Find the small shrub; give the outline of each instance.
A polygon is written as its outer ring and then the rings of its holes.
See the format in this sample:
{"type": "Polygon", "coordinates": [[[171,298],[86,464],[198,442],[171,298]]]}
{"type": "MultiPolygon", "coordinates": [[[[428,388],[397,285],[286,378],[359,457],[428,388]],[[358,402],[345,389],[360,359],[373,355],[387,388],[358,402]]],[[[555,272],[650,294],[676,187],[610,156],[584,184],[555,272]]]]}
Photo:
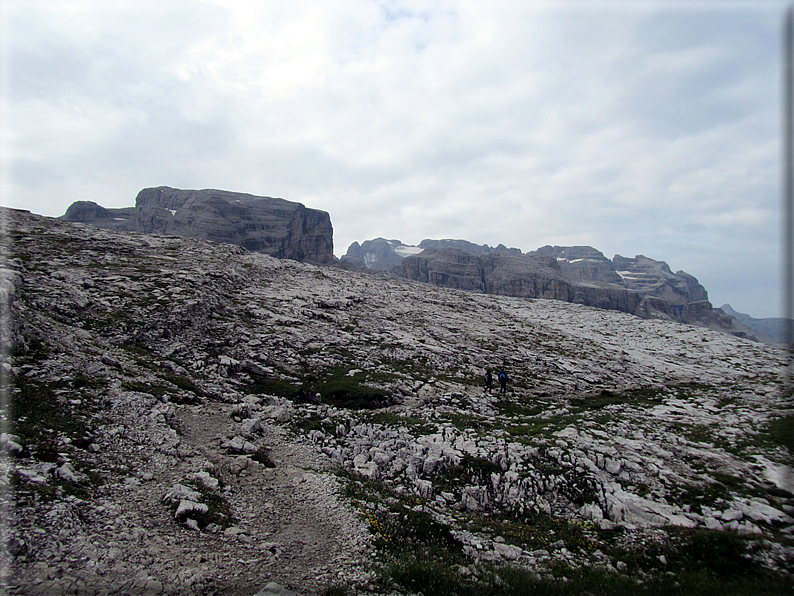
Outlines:
{"type": "Polygon", "coordinates": [[[259,446],[256,452],[252,454],[251,459],[263,465],[268,468],[275,468],[276,466],[271,457],[270,451],[267,447],[263,446],[259,446]]]}
{"type": "Polygon", "coordinates": [[[774,444],[787,448],[790,452],[794,453],[794,414],[782,417],[773,419],[762,429],[766,440],[774,444]]]}
{"type": "Polygon", "coordinates": [[[323,591],[323,596],[349,596],[354,593],[346,586],[340,584],[336,584],[328,587],[323,591]]]}

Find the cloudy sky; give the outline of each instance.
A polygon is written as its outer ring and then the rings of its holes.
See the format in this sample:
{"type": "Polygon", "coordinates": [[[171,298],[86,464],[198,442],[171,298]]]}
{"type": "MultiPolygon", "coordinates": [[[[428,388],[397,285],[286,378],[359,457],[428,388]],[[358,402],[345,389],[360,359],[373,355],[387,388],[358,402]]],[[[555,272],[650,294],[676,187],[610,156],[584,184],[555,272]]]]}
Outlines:
{"type": "Polygon", "coordinates": [[[59,217],[74,200],[90,200],[107,207],[131,206],[143,187],[216,188],[284,198],[330,212],[335,232],[335,254],[342,256],[350,243],[382,236],[415,245],[424,238],[459,238],[492,245],[502,243],[529,251],[547,244],[595,246],[607,256],[645,254],[698,277],[716,307],[725,303],[757,317],[781,316],[781,36],[786,1],[557,2],[456,0],[2,0],[2,205],[59,217]]]}

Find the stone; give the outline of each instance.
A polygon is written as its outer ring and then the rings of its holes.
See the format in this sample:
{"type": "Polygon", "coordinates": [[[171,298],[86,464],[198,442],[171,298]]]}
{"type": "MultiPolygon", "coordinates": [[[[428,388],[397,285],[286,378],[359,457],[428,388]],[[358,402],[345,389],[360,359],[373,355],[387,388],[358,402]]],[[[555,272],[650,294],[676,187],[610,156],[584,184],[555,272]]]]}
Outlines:
{"type": "Polygon", "coordinates": [[[515,561],[522,555],[523,551],[521,548],[513,545],[498,543],[494,543],[494,551],[501,557],[507,560],[511,561],[515,561]]]}
{"type": "Polygon", "coordinates": [[[170,490],[164,496],[162,501],[174,503],[183,500],[198,502],[201,498],[200,493],[188,487],[181,484],[174,484],[170,490]]]}
{"type": "Polygon", "coordinates": [[[209,508],[206,504],[201,503],[185,499],[181,499],[174,515],[175,518],[180,518],[192,514],[197,514],[202,515],[208,512],[209,508]]]}
{"type": "Polygon", "coordinates": [[[722,522],[740,521],[743,519],[744,515],[741,509],[735,508],[737,509],[731,509],[723,512],[718,516],[724,521],[722,522]]]}
{"type": "Polygon", "coordinates": [[[194,480],[200,482],[204,486],[212,490],[218,490],[219,486],[219,480],[212,476],[206,471],[200,471],[202,472],[191,473],[186,477],[190,480],[194,480]]]}
{"type": "Polygon", "coordinates": [[[723,528],[723,524],[713,517],[705,517],[704,520],[705,528],[713,530],[720,530],[723,528]]]}
{"type": "Polygon", "coordinates": [[[256,593],[255,596],[298,596],[298,594],[288,589],[283,587],[275,582],[269,582],[266,586],[256,593]]]}

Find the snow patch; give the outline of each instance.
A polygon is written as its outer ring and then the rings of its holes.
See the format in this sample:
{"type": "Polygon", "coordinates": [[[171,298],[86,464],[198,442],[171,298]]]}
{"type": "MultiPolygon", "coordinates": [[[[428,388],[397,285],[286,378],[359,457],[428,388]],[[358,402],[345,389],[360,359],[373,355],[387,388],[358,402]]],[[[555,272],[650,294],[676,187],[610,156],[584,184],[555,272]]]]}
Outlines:
{"type": "Polygon", "coordinates": [[[417,246],[405,245],[400,245],[394,248],[394,250],[397,254],[403,257],[414,255],[421,253],[423,249],[417,246]]]}

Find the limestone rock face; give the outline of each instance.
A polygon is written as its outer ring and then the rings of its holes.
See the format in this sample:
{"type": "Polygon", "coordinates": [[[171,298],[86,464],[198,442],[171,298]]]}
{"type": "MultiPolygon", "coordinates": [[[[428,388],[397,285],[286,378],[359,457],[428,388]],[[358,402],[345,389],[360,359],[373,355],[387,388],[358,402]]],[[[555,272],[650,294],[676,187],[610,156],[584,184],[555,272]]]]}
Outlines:
{"type": "Polygon", "coordinates": [[[523,254],[519,248],[508,248],[501,244],[495,247],[491,247],[487,244],[479,245],[465,240],[443,239],[439,240],[425,239],[418,245],[420,249],[433,248],[453,248],[461,250],[474,255],[497,253],[507,253],[517,255],[523,254]]]}
{"type": "Polygon", "coordinates": [[[476,256],[454,248],[434,249],[430,248],[415,256],[406,257],[395,271],[399,276],[418,281],[428,282],[439,286],[514,297],[553,299],[625,312],[634,313],[641,301],[641,297],[636,293],[618,285],[601,282],[580,282],[566,278],[556,257],[534,253],[518,255],[507,253],[493,253],[476,256]]]}
{"type": "Polygon", "coordinates": [[[399,240],[388,240],[381,237],[361,243],[353,242],[349,247],[346,254],[342,257],[341,261],[362,269],[378,271],[390,271],[395,267],[400,266],[403,259],[420,253],[426,249],[440,250],[445,249],[455,249],[470,255],[485,255],[495,253],[504,253],[514,255],[522,255],[521,250],[516,248],[508,248],[501,244],[494,248],[486,244],[480,245],[464,240],[442,239],[443,240],[423,239],[418,246],[406,245],[399,240]]]}
{"type": "Polygon", "coordinates": [[[349,247],[346,254],[340,259],[344,262],[347,262],[361,268],[383,271],[388,271],[400,264],[404,256],[398,253],[395,249],[403,244],[398,240],[389,240],[382,238],[376,238],[376,239],[364,241],[361,245],[357,242],[352,243],[349,247]]]}
{"type": "Polygon", "coordinates": [[[612,283],[624,285],[622,277],[616,272],[613,263],[596,249],[588,246],[577,246],[571,247],[551,246],[547,245],[538,249],[536,254],[553,257],[558,261],[561,271],[566,278],[574,280],[612,283]]]}
{"type": "Polygon", "coordinates": [[[88,223],[110,229],[191,237],[239,245],[251,251],[263,253],[276,257],[321,264],[333,262],[333,232],[329,213],[307,208],[302,204],[275,198],[218,190],[183,190],[166,187],[145,188],[137,195],[135,208],[106,209],[94,203],[84,201],[73,204],[62,218],[67,221],[88,223]]]}
{"type": "Polygon", "coordinates": [[[616,254],[613,260],[615,268],[623,279],[627,287],[645,295],[651,295],[664,299],[670,306],[672,311],[677,314],[683,314],[686,305],[690,303],[708,301],[708,294],[704,287],[691,275],[683,271],[672,272],[667,263],[648,258],[640,254],[631,259],[616,254]]]}
{"type": "Polygon", "coordinates": [[[130,222],[134,220],[135,207],[112,209],[105,208],[91,201],[78,201],[70,205],[62,219],[71,222],[79,222],[88,223],[103,228],[121,230],[129,230],[130,222]]]}

